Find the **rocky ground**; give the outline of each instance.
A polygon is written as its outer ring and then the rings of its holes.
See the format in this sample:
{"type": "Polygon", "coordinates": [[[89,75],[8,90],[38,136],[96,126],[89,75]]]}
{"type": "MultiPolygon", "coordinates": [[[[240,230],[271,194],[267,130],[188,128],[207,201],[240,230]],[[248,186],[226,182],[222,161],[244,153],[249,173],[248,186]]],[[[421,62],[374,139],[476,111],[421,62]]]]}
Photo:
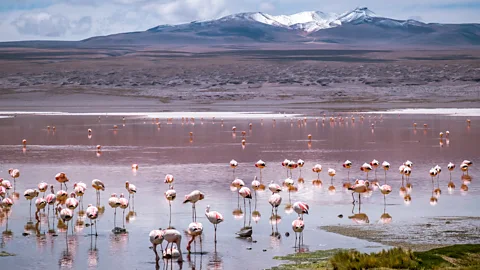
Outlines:
{"type": "Polygon", "coordinates": [[[395,51],[365,50],[296,50],[292,48],[285,50],[232,50],[223,48],[203,50],[181,49],[135,49],[131,48],[115,49],[40,49],[0,48],[0,106],[4,109],[8,107],[28,107],[33,103],[54,106],[59,100],[92,103],[91,100],[100,100],[103,105],[122,99],[128,104],[131,100],[153,107],[160,106],[169,110],[191,108],[208,109],[219,105],[224,110],[250,109],[289,110],[293,111],[322,108],[351,108],[358,109],[428,107],[480,107],[480,50],[462,51],[421,50],[395,51]]]}

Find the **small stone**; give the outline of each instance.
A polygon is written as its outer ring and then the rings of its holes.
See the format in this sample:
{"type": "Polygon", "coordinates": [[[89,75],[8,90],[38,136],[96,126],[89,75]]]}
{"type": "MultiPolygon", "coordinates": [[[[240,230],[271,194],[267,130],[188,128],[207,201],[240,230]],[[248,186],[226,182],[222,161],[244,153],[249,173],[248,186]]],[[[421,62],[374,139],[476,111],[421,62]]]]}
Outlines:
{"type": "Polygon", "coordinates": [[[288,237],[290,236],[289,232],[285,232],[285,236],[288,237]]]}
{"type": "Polygon", "coordinates": [[[427,222],[426,227],[431,227],[432,225],[428,223],[427,222]]]}
{"type": "Polygon", "coordinates": [[[451,221],[446,221],[445,225],[446,224],[451,224],[451,221]]]}
{"type": "Polygon", "coordinates": [[[21,234],[24,236],[28,236],[30,234],[26,232],[25,232],[21,234]]]}
{"type": "Polygon", "coordinates": [[[339,218],[343,218],[343,214],[339,214],[338,217],[339,218]]]}
{"type": "Polygon", "coordinates": [[[90,225],[91,224],[87,223],[86,222],[85,227],[90,227],[90,225]]]}
{"type": "Polygon", "coordinates": [[[268,249],[263,249],[263,252],[266,252],[267,250],[268,249]]]}
{"type": "Polygon", "coordinates": [[[247,247],[247,250],[252,250],[252,248],[251,247],[247,247]]]}
{"type": "Polygon", "coordinates": [[[256,243],[257,243],[257,240],[254,240],[251,242],[256,243]]]}
{"type": "Polygon", "coordinates": [[[56,237],[58,236],[58,234],[54,234],[51,236],[56,237]]]}

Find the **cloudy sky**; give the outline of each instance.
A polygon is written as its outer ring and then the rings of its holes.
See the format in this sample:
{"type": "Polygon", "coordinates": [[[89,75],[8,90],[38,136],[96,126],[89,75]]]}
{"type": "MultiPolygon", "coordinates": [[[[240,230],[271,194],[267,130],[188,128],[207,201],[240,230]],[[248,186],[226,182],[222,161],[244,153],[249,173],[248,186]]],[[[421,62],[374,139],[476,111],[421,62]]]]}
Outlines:
{"type": "Polygon", "coordinates": [[[195,20],[203,20],[212,19],[238,12],[261,11],[274,15],[285,14],[290,14],[302,11],[318,10],[325,12],[342,13],[353,9],[359,6],[366,6],[378,15],[400,19],[412,18],[426,22],[459,23],[480,23],[480,0],[474,0],[0,0],[0,41],[43,39],[56,40],[78,40],[93,36],[124,32],[145,30],[160,24],[172,24],[189,22],[195,20]]]}

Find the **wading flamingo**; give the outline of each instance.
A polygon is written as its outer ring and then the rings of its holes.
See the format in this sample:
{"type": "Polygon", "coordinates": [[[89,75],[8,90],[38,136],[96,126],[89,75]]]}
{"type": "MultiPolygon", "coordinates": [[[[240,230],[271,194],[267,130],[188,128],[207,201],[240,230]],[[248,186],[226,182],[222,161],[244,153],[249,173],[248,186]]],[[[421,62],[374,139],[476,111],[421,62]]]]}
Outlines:
{"type": "Polygon", "coordinates": [[[365,163],[361,166],[360,170],[366,173],[366,180],[368,180],[368,173],[372,170],[372,166],[370,164],[366,163],[365,163]]]}
{"type": "Polygon", "coordinates": [[[233,177],[235,180],[235,170],[238,165],[238,162],[236,160],[232,159],[230,162],[230,166],[233,170],[233,177]]]}
{"type": "Polygon", "coordinates": [[[24,197],[28,200],[30,201],[30,220],[31,218],[31,212],[32,200],[37,197],[38,197],[39,193],[38,190],[34,189],[27,189],[24,193],[24,197]]]}
{"type": "Polygon", "coordinates": [[[274,212],[276,216],[277,214],[278,216],[278,208],[282,201],[282,197],[277,193],[275,193],[271,195],[269,199],[269,203],[271,204],[272,208],[272,216],[274,212]]]}
{"type": "Polygon", "coordinates": [[[301,218],[303,221],[303,216],[304,214],[308,214],[309,209],[309,205],[303,202],[298,201],[293,204],[293,210],[298,214],[299,218],[301,218]]]}
{"type": "Polygon", "coordinates": [[[124,229],[125,227],[125,208],[126,210],[129,206],[129,200],[125,198],[123,192],[121,195],[120,193],[119,203],[120,203],[119,207],[123,210],[123,214],[122,223],[124,229]]]}
{"type": "Polygon", "coordinates": [[[200,253],[202,253],[202,240],[203,226],[201,223],[197,222],[194,222],[190,223],[187,230],[187,234],[191,236],[191,238],[189,242],[187,244],[186,248],[189,253],[191,252],[191,243],[196,239],[194,238],[199,237],[200,241],[200,246],[201,250],[200,253]]]}
{"type": "Polygon", "coordinates": [[[295,247],[297,243],[297,237],[298,239],[298,246],[300,246],[303,242],[303,232],[305,225],[303,220],[299,218],[292,222],[292,228],[295,233],[295,247]]]}
{"type": "Polygon", "coordinates": [[[135,203],[135,200],[134,200],[137,190],[136,186],[130,183],[128,182],[130,181],[126,181],[125,186],[126,189],[129,194],[129,196],[128,200],[132,199],[132,204],[134,210],[135,203]]]}
{"type": "Polygon", "coordinates": [[[174,176],[170,174],[167,174],[165,177],[164,183],[169,184],[169,185],[173,183],[174,181],[174,176]]]}
{"type": "Polygon", "coordinates": [[[222,222],[224,221],[223,215],[216,211],[210,211],[210,207],[208,204],[205,211],[205,215],[210,222],[214,225],[214,238],[215,248],[216,246],[217,241],[216,239],[217,225],[222,222]]]}
{"type": "Polygon", "coordinates": [[[49,185],[45,182],[40,182],[37,187],[38,187],[39,192],[42,192],[43,194],[42,198],[46,197],[45,196],[45,192],[49,189],[48,188],[49,185]]]}
{"type": "Polygon", "coordinates": [[[266,167],[266,163],[262,160],[259,160],[255,163],[255,167],[259,168],[260,172],[260,179],[262,179],[262,170],[266,167]]]}
{"type": "Polygon", "coordinates": [[[68,223],[73,217],[73,211],[67,208],[65,208],[60,211],[60,218],[66,226],[65,236],[66,242],[66,246],[68,251],[68,238],[67,240],[68,232],[68,223]]]}
{"type": "Polygon", "coordinates": [[[175,199],[177,195],[175,190],[173,189],[173,185],[170,185],[169,190],[168,189],[165,193],[165,198],[168,200],[169,204],[169,228],[171,228],[171,202],[175,199]]]}
{"type": "Polygon", "coordinates": [[[96,191],[96,196],[97,204],[100,204],[100,191],[105,191],[105,187],[104,183],[101,180],[97,179],[93,179],[92,182],[92,186],[96,191]]]}
{"type": "Polygon", "coordinates": [[[273,182],[273,179],[272,181],[269,185],[268,187],[269,189],[272,193],[273,194],[278,193],[282,190],[281,186],[273,182]]]}
{"type": "Polygon", "coordinates": [[[350,160],[346,160],[343,164],[342,166],[347,169],[347,182],[349,182],[349,175],[350,169],[352,166],[352,162],[350,160]]]}
{"type": "Polygon", "coordinates": [[[375,179],[377,178],[376,175],[376,171],[378,166],[380,165],[378,160],[374,159],[370,162],[370,164],[374,170],[375,175],[375,179]]]}
{"type": "Polygon", "coordinates": [[[60,189],[62,189],[62,184],[65,185],[65,190],[68,190],[67,186],[66,185],[66,184],[69,180],[65,173],[61,172],[55,175],[55,180],[60,183],[60,189]]]}
{"type": "MultiPolygon", "coordinates": [[[[86,210],[86,216],[90,219],[91,223],[93,221],[95,226],[95,236],[98,236],[96,222],[97,217],[98,219],[98,215],[99,211],[98,208],[94,206],[91,204],[89,204],[86,210]]],[[[92,224],[90,224],[91,230],[91,235],[93,235],[92,228],[93,227],[92,224]]]]}
{"type": "Polygon", "coordinates": [[[153,250],[155,254],[156,258],[157,265],[160,258],[157,252],[157,248],[156,250],[157,245],[161,245],[162,254],[163,254],[163,250],[162,243],[164,239],[164,231],[162,230],[152,230],[149,235],[150,242],[151,242],[153,246],[153,250]]]}
{"type": "Polygon", "coordinates": [[[385,160],[382,164],[382,166],[385,172],[385,177],[384,182],[386,185],[386,178],[387,172],[390,168],[390,163],[389,163],[386,161],[385,160]]]}
{"type": "Polygon", "coordinates": [[[316,164],[312,169],[313,172],[316,173],[317,173],[317,180],[321,180],[320,179],[319,175],[322,170],[322,166],[320,164],[316,164]]]}
{"type": "Polygon", "coordinates": [[[195,205],[199,200],[203,200],[205,196],[204,195],[203,193],[198,190],[195,190],[190,193],[191,194],[185,195],[185,199],[183,202],[184,204],[188,202],[192,203],[192,221],[195,222],[196,222],[196,210],[195,205]]]}
{"type": "Polygon", "coordinates": [[[114,209],[114,228],[116,228],[116,209],[120,206],[120,202],[119,199],[115,193],[112,193],[110,199],[109,197],[108,203],[110,206],[110,207],[114,209]]]}

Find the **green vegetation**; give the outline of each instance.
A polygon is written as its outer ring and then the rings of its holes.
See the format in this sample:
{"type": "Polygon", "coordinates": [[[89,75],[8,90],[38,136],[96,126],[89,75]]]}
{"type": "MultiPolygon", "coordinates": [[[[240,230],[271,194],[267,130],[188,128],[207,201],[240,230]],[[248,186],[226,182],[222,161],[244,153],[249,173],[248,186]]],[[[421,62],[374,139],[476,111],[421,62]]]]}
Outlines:
{"type": "Polygon", "coordinates": [[[375,253],[366,254],[355,250],[335,250],[317,251],[309,253],[301,253],[274,258],[280,260],[287,260],[294,263],[285,264],[271,268],[278,270],[309,269],[336,269],[340,270],[359,269],[455,269],[480,269],[480,244],[467,244],[465,245],[455,245],[442,248],[438,248],[423,252],[414,252],[400,248],[395,248],[375,253]]]}
{"type": "Polygon", "coordinates": [[[9,253],[5,251],[0,251],[0,257],[2,257],[15,256],[15,254],[9,253]]]}

